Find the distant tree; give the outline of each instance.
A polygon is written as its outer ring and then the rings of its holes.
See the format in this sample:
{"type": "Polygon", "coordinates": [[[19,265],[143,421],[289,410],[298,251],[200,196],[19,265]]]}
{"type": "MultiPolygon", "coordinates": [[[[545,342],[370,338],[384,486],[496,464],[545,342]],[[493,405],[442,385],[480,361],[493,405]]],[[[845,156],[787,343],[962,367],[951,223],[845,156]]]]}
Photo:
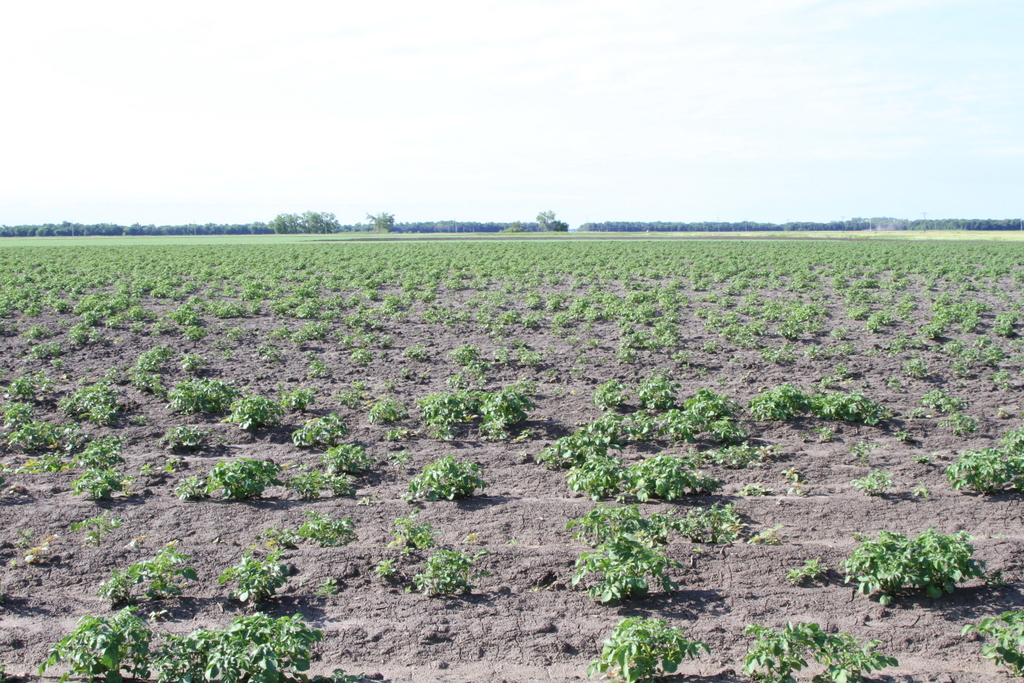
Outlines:
{"type": "Polygon", "coordinates": [[[539,226],[539,230],[544,231],[548,231],[567,232],[569,228],[568,224],[562,221],[556,219],[556,215],[554,211],[543,211],[538,214],[537,219],[539,226]]]}
{"type": "Polygon", "coordinates": [[[268,225],[276,234],[294,234],[300,232],[303,221],[302,215],[294,214],[283,213],[275,217],[268,225]]]}
{"type": "Polygon", "coordinates": [[[395,226],[395,219],[394,214],[390,214],[382,212],[378,215],[367,214],[367,218],[370,222],[372,226],[372,231],[378,233],[391,233],[395,226]]]}
{"type": "Polygon", "coordinates": [[[305,233],[325,234],[329,234],[337,232],[340,226],[335,214],[327,212],[316,212],[308,211],[302,214],[302,222],[301,231],[305,233]]]}
{"type": "Polygon", "coordinates": [[[510,223],[507,228],[500,230],[500,232],[507,233],[520,233],[524,232],[523,224],[519,221],[515,221],[510,223]]]}

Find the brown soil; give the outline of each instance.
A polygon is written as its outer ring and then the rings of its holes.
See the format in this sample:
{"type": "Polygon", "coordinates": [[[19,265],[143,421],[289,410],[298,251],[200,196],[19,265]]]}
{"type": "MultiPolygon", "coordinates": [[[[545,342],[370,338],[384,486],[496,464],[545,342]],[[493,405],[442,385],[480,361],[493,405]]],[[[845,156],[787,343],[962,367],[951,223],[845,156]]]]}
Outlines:
{"type": "MultiPolygon", "coordinates": [[[[754,441],[779,445],[780,457],[750,470],[707,469],[726,484],[719,496],[643,506],[646,512],[734,501],[753,532],[783,524],[783,546],[733,544],[700,546],[673,539],[667,553],[685,566],[673,573],[681,589],[613,606],[599,605],[570,583],[575,561],[586,547],[571,538],[564,525],[598,504],[567,489],[564,472],[546,470],[532,459],[544,446],[601,413],[590,401],[594,387],[611,378],[636,383],[655,367],[674,367],[664,354],[644,355],[632,366],[614,362],[615,326],[598,323],[590,336],[609,341],[587,352],[594,363],[570,375],[580,349],[551,334],[526,331],[518,336],[546,355],[540,368],[489,370],[488,387],[505,386],[521,376],[539,381],[538,406],[527,425],[538,437],[520,442],[485,442],[474,429],[450,443],[423,436],[401,443],[383,441],[384,427],[367,424],[366,410],[339,409],[330,396],[363,378],[378,396],[388,379],[396,383],[391,395],[415,409],[415,398],[447,389],[447,352],[462,344],[477,344],[488,359],[499,344],[472,327],[455,332],[416,321],[390,325],[396,346],[366,368],[357,368],[332,340],[290,347],[282,365],[265,366],[254,353],[279,320],[266,317],[227,322],[259,333],[215,348],[212,337],[196,343],[117,330],[118,341],[66,355],[64,371],[69,378],[97,377],[160,342],[179,352],[201,352],[212,361],[204,376],[235,380],[257,392],[273,396],[277,383],[318,387],[313,416],[336,410],[347,418],[355,440],[381,459],[370,475],[360,478],[357,496],[301,501],[287,488],[271,488],[258,502],[179,501],[172,491],[181,477],[207,471],[220,457],[243,456],[313,464],[320,452],[296,449],[288,436],[309,415],[289,415],[286,427],[246,432],[216,416],[176,416],[161,398],[119,385],[123,409],[115,426],[86,431],[126,435],[126,470],[136,475],[145,462],[161,473],[168,454],[156,441],[172,425],[201,424],[212,430],[211,446],[197,454],[173,454],[185,460],[182,471],[137,478],[134,495],[99,504],[71,494],[72,474],[8,474],[0,506],[0,582],[6,598],[0,608],[0,661],[29,681],[51,646],[84,615],[112,613],[96,589],[115,569],[147,558],[175,539],[200,574],[181,599],[140,602],[140,613],[162,612],[153,630],[178,633],[223,625],[246,608],[228,599],[216,580],[268,526],[295,527],[309,509],[353,519],[359,540],[344,548],[303,547],[285,553],[294,570],[286,589],[265,607],[272,616],[299,613],[325,633],[313,671],[323,673],[338,667],[395,681],[579,681],[616,623],[626,615],[656,616],[687,627],[690,636],[709,644],[712,654],[685,664],[677,681],[739,681],[749,622],[779,627],[787,621],[806,621],[880,642],[879,650],[898,657],[901,666],[874,675],[872,681],[997,681],[1002,674],[979,654],[979,639],[959,635],[965,624],[1024,604],[1022,507],[1019,495],[976,496],[950,490],[942,471],[958,450],[991,446],[1006,429],[1019,426],[1018,387],[998,392],[982,368],[953,390],[946,356],[925,352],[934,374],[923,380],[909,380],[900,369],[905,357],[862,353],[878,348],[879,338],[861,331],[849,337],[861,353],[846,359],[851,379],[839,387],[860,390],[903,415],[915,408],[921,395],[941,385],[971,402],[966,412],[980,420],[977,433],[955,438],[933,418],[895,419],[870,427],[805,418],[781,423],[743,421],[754,441]],[[853,533],[883,530],[914,534],[931,527],[943,533],[965,530],[975,537],[976,557],[1004,574],[1005,585],[994,588],[973,580],[939,599],[907,594],[886,608],[843,583],[840,565],[856,544],[853,533]],[[420,503],[420,520],[434,524],[442,548],[487,552],[478,565],[490,572],[469,595],[436,599],[406,589],[426,554],[403,557],[387,547],[392,520],[409,513],[411,505],[400,498],[411,476],[432,460],[450,453],[479,464],[489,487],[464,502],[420,503]],[[869,471],[848,452],[852,444],[878,444],[870,465],[892,471],[898,493],[870,498],[849,484],[869,471]],[[126,521],[94,549],[68,526],[106,510],[126,521]],[[15,531],[29,529],[36,539],[58,533],[49,562],[24,566],[15,531]],[[786,572],[817,556],[831,568],[826,581],[798,588],[787,583],[786,572]],[[331,379],[305,380],[306,353],[321,359],[334,370],[331,379]],[[797,468],[808,481],[804,497],[788,495],[783,470],[797,468]],[[378,561],[397,557],[401,576],[389,583],[373,575],[378,561]],[[399,352],[419,342],[430,346],[429,363],[406,362],[399,352]],[[753,499],[735,496],[740,487],[753,481],[772,487],[776,494],[753,499]],[[320,598],[314,589],[333,577],[340,593],[320,598]],[[403,380],[401,367],[430,371],[429,379],[403,380]],[[385,457],[404,448],[412,455],[402,467],[385,457]],[[835,438],[820,443],[814,429],[832,427],[835,438]],[[932,497],[913,497],[910,491],[923,483],[932,497]],[[904,386],[893,391],[883,380],[901,376],[904,386]],[[1010,406],[1015,419],[997,419],[1002,406],[1010,406]],[[931,454],[933,465],[914,463],[917,454],[931,454]],[[907,444],[894,437],[904,429],[915,439],[907,444]]],[[[800,359],[786,367],[764,362],[757,351],[740,349],[710,355],[697,350],[692,367],[677,370],[683,399],[704,387],[726,392],[744,404],[761,389],[790,381],[808,387],[831,372],[836,361],[800,359]]],[[[716,336],[689,314],[684,348],[697,349],[716,336]]],[[[664,450],[684,451],[691,447],[661,442],[625,449],[627,462],[664,450]]],[[[55,400],[78,386],[64,381],[40,412],[47,419],[63,421],[55,400]]],[[[17,358],[28,345],[20,336],[0,338],[0,357],[17,358]]],[[[3,464],[13,469],[27,460],[24,453],[4,451],[3,464]]],[[[186,378],[174,361],[164,375],[167,386],[186,378]]],[[[797,342],[798,350],[811,343],[839,344],[825,336],[797,342]]],[[[59,315],[42,322],[56,328],[59,315]]],[[[909,328],[887,328],[890,337],[909,328]]]]}

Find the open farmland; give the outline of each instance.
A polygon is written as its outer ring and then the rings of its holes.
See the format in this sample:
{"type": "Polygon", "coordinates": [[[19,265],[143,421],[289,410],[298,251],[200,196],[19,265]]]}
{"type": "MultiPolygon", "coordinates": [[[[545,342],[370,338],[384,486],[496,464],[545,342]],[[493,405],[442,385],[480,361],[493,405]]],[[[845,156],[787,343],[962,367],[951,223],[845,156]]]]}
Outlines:
{"type": "Polygon", "coordinates": [[[750,623],[779,629],[791,620],[873,641],[900,664],[872,674],[875,680],[984,682],[1002,675],[964,626],[1024,605],[1022,510],[1016,484],[1024,484],[1021,416],[1024,244],[877,241],[686,241],[305,242],[299,244],[0,246],[0,373],[3,481],[0,515],[0,663],[27,680],[84,615],[110,617],[130,602],[162,643],[163,635],[223,628],[240,615],[301,616],[324,634],[310,672],[326,675],[336,668],[394,681],[585,680],[588,666],[623,616],[659,617],[711,649],[679,667],[690,681],[741,681],[750,623]],[[567,524],[611,503],[684,520],[708,508],[736,515],[718,529],[666,524],[664,537],[629,547],[667,560],[665,584],[649,573],[650,592],[611,600],[597,570],[574,579],[581,556],[608,550],[567,524]],[[929,531],[968,535],[981,570],[945,590],[857,590],[843,563],[881,531],[913,537],[929,531]],[[439,490],[409,482],[447,455],[478,466],[479,485],[457,500],[429,500],[439,490]],[[266,600],[241,600],[237,578],[217,579],[246,557],[284,566],[284,583],[266,600]],[[440,595],[424,569],[439,549],[475,558],[471,591],[440,595]],[[160,554],[195,570],[154,589],[146,575],[111,595],[111,577],[160,554]],[[794,585],[788,574],[817,558],[829,571],[794,585]]]}

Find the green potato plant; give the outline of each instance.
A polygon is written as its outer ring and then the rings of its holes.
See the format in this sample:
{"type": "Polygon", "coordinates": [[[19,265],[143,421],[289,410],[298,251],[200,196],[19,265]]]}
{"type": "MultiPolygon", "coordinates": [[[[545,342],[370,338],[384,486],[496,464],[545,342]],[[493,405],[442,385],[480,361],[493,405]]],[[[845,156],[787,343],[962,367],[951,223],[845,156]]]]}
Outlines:
{"type": "Polygon", "coordinates": [[[473,495],[476,490],[486,488],[488,484],[477,476],[481,468],[474,463],[457,462],[453,455],[449,455],[426,466],[421,474],[413,478],[409,483],[407,493],[402,497],[409,502],[422,499],[430,501],[445,500],[455,500],[473,495]]]}

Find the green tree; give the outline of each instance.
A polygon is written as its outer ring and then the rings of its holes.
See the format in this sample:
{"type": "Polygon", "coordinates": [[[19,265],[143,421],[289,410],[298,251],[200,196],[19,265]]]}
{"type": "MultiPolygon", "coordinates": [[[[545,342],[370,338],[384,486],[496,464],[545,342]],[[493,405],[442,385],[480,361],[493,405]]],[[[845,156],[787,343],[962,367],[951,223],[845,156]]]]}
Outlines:
{"type": "Polygon", "coordinates": [[[568,224],[562,221],[556,219],[556,215],[554,211],[543,211],[538,214],[537,219],[540,231],[546,231],[567,232],[569,228],[568,224]]]}
{"type": "Polygon", "coordinates": [[[276,234],[294,234],[300,232],[300,227],[303,221],[302,217],[297,214],[290,214],[284,213],[275,217],[268,225],[276,234]]]}
{"type": "Polygon", "coordinates": [[[329,234],[338,232],[340,225],[334,213],[326,212],[317,212],[307,211],[300,216],[302,220],[301,231],[305,233],[324,234],[329,234]]]}
{"type": "Polygon", "coordinates": [[[368,213],[367,218],[370,222],[372,226],[372,231],[376,233],[389,233],[393,231],[395,226],[395,219],[394,214],[389,214],[383,212],[375,216],[368,213]]]}

